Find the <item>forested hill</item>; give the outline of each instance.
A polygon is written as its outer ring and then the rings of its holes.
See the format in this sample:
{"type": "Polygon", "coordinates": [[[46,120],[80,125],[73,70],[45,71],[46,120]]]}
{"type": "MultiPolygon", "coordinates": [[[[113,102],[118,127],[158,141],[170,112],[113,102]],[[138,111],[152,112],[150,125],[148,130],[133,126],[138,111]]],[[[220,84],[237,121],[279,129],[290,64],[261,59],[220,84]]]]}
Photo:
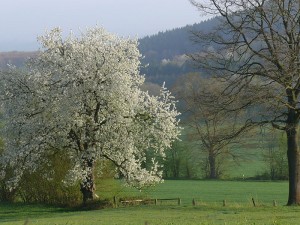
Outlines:
{"type": "Polygon", "coordinates": [[[23,52],[13,51],[11,52],[0,52],[0,68],[6,68],[8,64],[13,65],[17,67],[22,67],[28,58],[34,57],[39,53],[37,52],[23,52]]]}
{"type": "Polygon", "coordinates": [[[188,25],[184,27],[178,28],[171,30],[164,31],[157,34],[145,37],[139,40],[139,48],[141,52],[145,58],[145,62],[150,63],[156,63],[160,62],[164,59],[172,60],[176,56],[185,54],[190,53],[201,50],[199,46],[192,41],[192,31],[207,31],[212,29],[217,24],[218,20],[214,18],[192,25],[188,25]]]}
{"type": "Polygon", "coordinates": [[[141,72],[145,74],[148,81],[161,85],[164,81],[170,88],[180,75],[196,71],[196,70],[187,60],[186,54],[193,53],[201,50],[200,45],[195,43],[193,40],[193,36],[192,32],[199,31],[203,31],[207,32],[217,25],[218,19],[214,18],[192,25],[187,25],[187,26],[166,31],[150,36],[145,37],[139,40],[139,49],[144,57],[143,64],[150,66],[143,68],[141,72]]]}

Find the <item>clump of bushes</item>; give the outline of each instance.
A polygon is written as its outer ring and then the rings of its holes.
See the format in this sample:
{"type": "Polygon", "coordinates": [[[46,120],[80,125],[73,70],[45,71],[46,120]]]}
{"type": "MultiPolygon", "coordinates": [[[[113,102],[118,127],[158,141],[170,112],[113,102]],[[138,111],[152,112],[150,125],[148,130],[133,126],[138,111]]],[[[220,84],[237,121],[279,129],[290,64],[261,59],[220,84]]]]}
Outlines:
{"type": "Polygon", "coordinates": [[[12,202],[15,201],[22,201],[26,203],[42,203],[54,205],[72,207],[81,204],[82,198],[78,183],[71,185],[66,185],[63,181],[69,170],[71,163],[63,151],[57,151],[53,154],[49,155],[45,155],[46,159],[37,170],[33,171],[26,170],[16,188],[12,190],[7,186],[7,182],[13,175],[13,168],[6,168],[6,175],[0,182],[0,200],[12,202]]]}

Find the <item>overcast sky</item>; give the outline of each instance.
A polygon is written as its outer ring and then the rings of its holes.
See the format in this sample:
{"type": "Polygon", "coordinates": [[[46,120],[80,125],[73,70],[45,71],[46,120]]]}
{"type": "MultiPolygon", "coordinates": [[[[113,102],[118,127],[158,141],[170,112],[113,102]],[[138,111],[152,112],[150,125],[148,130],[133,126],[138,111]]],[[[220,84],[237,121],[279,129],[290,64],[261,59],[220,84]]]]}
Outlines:
{"type": "Polygon", "coordinates": [[[37,49],[36,37],[44,33],[48,29],[58,26],[67,31],[72,29],[75,33],[80,27],[82,29],[99,25],[112,32],[122,36],[141,37],[162,31],[195,23],[203,20],[196,8],[190,4],[189,0],[0,0],[0,51],[24,50],[24,51],[37,49]]]}

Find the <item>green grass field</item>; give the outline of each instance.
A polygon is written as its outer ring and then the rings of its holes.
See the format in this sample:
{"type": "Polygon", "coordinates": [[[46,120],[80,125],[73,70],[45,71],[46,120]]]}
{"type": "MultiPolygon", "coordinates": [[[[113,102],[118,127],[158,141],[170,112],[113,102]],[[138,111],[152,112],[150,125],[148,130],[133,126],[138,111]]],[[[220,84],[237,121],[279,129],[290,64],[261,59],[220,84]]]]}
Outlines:
{"type": "MultiPolygon", "coordinates": [[[[108,197],[117,193],[118,197],[125,196],[141,195],[145,197],[154,198],[172,198],[181,197],[182,203],[179,207],[176,201],[172,202],[155,205],[139,205],[90,211],[75,211],[59,208],[36,205],[12,204],[0,204],[0,224],[34,224],[38,225],[51,224],[84,224],[88,225],[99,224],[126,224],[130,225],[141,224],[153,225],[182,224],[277,224],[299,224],[300,218],[300,207],[288,207],[284,206],[287,199],[287,190],[288,186],[287,182],[218,181],[210,181],[168,180],[154,188],[151,188],[141,192],[127,188],[112,188],[112,191],[101,192],[99,189],[98,194],[108,197]],[[196,199],[197,205],[193,207],[192,202],[193,197],[196,199]],[[257,206],[254,208],[251,198],[255,199],[257,206]],[[273,207],[273,200],[276,200],[277,206],[273,207]],[[223,200],[226,200],[226,207],[223,206],[223,200]]],[[[116,185],[111,184],[111,187],[116,187],[116,185]]]]}

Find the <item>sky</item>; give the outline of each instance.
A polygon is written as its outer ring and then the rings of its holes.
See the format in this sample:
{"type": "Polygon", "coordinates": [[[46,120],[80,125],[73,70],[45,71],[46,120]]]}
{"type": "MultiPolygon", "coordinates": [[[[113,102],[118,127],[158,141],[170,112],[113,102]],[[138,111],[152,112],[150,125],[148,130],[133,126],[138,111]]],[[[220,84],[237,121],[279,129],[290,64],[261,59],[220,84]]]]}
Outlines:
{"type": "Polygon", "coordinates": [[[64,31],[68,32],[72,30],[76,33],[79,29],[83,30],[88,27],[101,26],[107,30],[120,36],[141,37],[163,31],[199,22],[204,19],[194,6],[187,0],[0,0],[0,51],[11,51],[15,50],[22,51],[29,51],[38,49],[37,36],[44,34],[46,30],[49,30],[55,27],[60,27],[64,31]]]}

